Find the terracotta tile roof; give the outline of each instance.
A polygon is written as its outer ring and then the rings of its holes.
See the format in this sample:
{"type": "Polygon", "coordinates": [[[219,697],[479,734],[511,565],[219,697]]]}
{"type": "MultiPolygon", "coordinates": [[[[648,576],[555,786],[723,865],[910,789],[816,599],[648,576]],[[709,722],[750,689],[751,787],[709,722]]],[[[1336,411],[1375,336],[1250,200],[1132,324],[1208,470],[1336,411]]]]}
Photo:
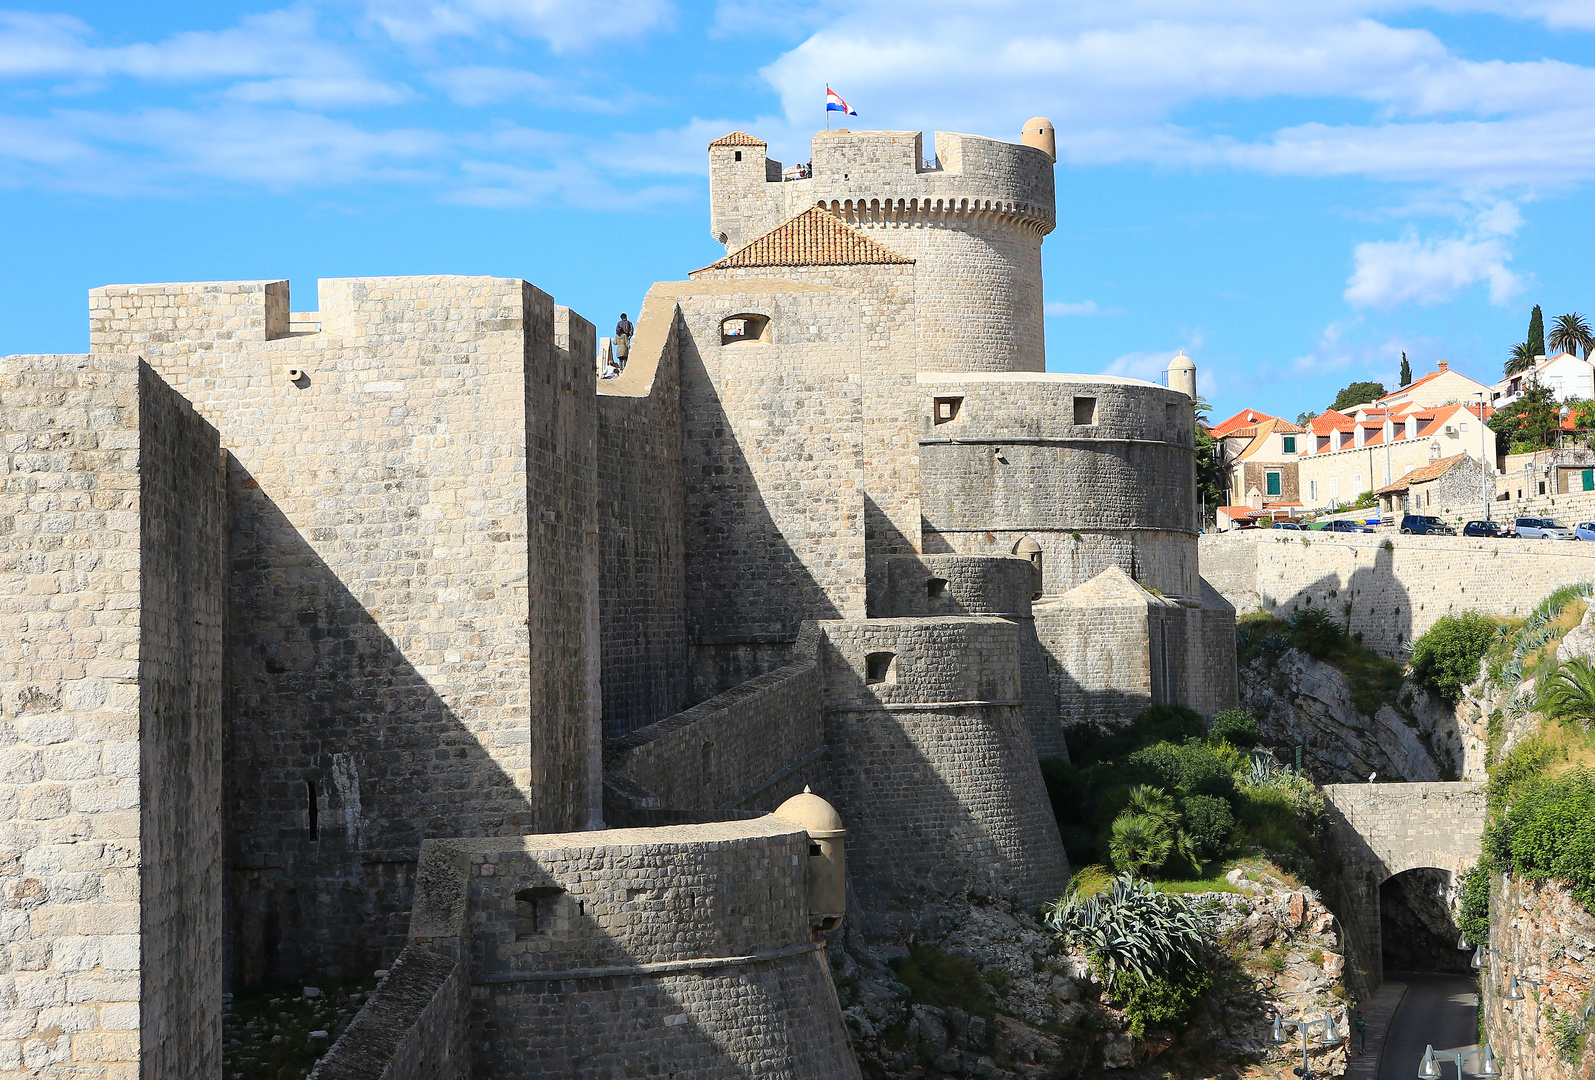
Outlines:
{"type": "Polygon", "coordinates": [[[1308,425],[1313,434],[1326,435],[1338,431],[1353,431],[1355,423],[1351,417],[1343,413],[1330,409],[1313,418],[1308,425]]]}
{"type": "Polygon", "coordinates": [[[747,146],[755,146],[764,147],[769,144],[744,131],[737,130],[711,142],[708,147],[747,146]]]}
{"type": "Polygon", "coordinates": [[[1252,432],[1252,441],[1233,460],[1238,462],[1252,457],[1263,449],[1270,435],[1277,433],[1289,435],[1303,433],[1303,429],[1288,421],[1278,418],[1271,418],[1251,429],[1235,429],[1230,436],[1239,436],[1247,430],[1252,432]]]}
{"type": "Polygon", "coordinates": [[[1437,479],[1467,458],[1467,454],[1460,454],[1437,460],[1413,470],[1392,484],[1375,490],[1374,494],[1399,493],[1407,491],[1411,484],[1427,482],[1437,479]]]}
{"type": "Polygon", "coordinates": [[[1215,438],[1222,438],[1235,433],[1236,429],[1253,426],[1264,421],[1276,419],[1270,415],[1253,409],[1244,409],[1233,416],[1212,427],[1211,432],[1215,438]]]}
{"type": "Polygon", "coordinates": [[[873,264],[908,264],[915,261],[884,246],[818,207],[813,207],[722,259],[698,271],[747,267],[868,265],[873,264]]]}

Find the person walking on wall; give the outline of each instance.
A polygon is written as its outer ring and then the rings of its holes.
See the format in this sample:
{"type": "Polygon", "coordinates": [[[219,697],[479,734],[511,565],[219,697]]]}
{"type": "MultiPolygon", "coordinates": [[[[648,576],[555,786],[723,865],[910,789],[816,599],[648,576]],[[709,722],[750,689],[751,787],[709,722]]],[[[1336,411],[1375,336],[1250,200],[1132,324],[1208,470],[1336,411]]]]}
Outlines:
{"type": "Polygon", "coordinates": [[[1368,1023],[1362,1011],[1358,1010],[1354,1023],[1357,1047],[1357,1054],[1363,1054],[1366,1050],[1368,1023]]]}
{"type": "Polygon", "coordinates": [[[623,368],[629,356],[629,344],[634,332],[634,326],[629,320],[626,313],[622,313],[616,325],[613,344],[614,352],[614,357],[617,367],[623,368]]]}

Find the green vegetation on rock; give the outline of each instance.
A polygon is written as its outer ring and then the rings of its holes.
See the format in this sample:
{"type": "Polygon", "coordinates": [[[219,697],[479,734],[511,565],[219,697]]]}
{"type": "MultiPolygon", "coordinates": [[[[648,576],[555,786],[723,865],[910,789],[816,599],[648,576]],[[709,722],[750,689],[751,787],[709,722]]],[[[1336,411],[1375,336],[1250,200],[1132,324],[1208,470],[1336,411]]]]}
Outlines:
{"type": "Polygon", "coordinates": [[[1463,688],[1477,678],[1481,660],[1502,635],[1501,627],[1495,620],[1478,612],[1466,611],[1457,614],[1443,616],[1412,644],[1411,671],[1415,679],[1449,702],[1455,703],[1463,688]]]}

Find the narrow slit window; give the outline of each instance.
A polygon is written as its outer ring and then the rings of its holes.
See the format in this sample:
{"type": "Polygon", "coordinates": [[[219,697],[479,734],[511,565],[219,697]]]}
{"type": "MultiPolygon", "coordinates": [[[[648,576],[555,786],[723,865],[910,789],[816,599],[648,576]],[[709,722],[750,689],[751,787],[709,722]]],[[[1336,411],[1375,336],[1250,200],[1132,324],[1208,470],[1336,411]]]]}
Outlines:
{"type": "Polygon", "coordinates": [[[734,160],[738,162],[742,161],[742,151],[738,150],[734,152],[734,160]]]}
{"type": "Polygon", "coordinates": [[[307,828],[310,840],[316,840],[318,836],[319,814],[317,799],[317,788],[314,780],[306,780],[305,785],[307,800],[307,828]]]}
{"type": "Polygon", "coordinates": [[[1081,426],[1095,425],[1095,413],[1097,401],[1096,397],[1074,397],[1074,424],[1081,426]]]}
{"type": "Polygon", "coordinates": [[[866,658],[866,683],[872,685],[887,684],[895,682],[895,654],[888,652],[869,653],[866,658]]]}

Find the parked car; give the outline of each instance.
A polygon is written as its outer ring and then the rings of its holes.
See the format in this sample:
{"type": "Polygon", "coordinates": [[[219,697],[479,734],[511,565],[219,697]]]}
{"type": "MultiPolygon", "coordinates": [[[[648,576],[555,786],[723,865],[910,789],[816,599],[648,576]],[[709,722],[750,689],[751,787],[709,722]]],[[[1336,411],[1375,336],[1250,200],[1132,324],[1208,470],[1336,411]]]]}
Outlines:
{"type": "Polygon", "coordinates": [[[1400,526],[1400,533],[1407,534],[1455,535],[1455,529],[1442,523],[1438,516],[1406,514],[1402,519],[1400,526]]]}
{"type": "Polygon", "coordinates": [[[1515,530],[1520,538],[1541,538],[1570,540],[1575,539],[1575,533],[1563,525],[1549,518],[1521,517],[1516,519],[1515,530]]]}
{"type": "Polygon", "coordinates": [[[1329,523],[1327,527],[1328,531],[1362,533],[1371,533],[1375,530],[1356,521],[1346,520],[1337,520],[1329,523]]]}
{"type": "MultiPolygon", "coordinates": [[[[1499,523],[1492,520],[1474,520],[1466,523],[1463,530],[1463,536],[1482,537],[1511,538],[1514,534],[1509,527],[1504,527],[1499,523]]],[[[1592,535],[1591,539],[1595,539],[1595,535],[1592,535]]]]}
{"type": "Polygon", "coordinates": [[[1595,520],[1576,523],[1574,527],[1575,538],[1579,540],[1588,541],[1595,541],[1595,520]]]}
{"type": "Polygon", "coordinates": [[[1301,525],[1294,522],[1275,522],[1272,526],[1273,529],[1280,530],[1303,531],[1301,525]]]}

